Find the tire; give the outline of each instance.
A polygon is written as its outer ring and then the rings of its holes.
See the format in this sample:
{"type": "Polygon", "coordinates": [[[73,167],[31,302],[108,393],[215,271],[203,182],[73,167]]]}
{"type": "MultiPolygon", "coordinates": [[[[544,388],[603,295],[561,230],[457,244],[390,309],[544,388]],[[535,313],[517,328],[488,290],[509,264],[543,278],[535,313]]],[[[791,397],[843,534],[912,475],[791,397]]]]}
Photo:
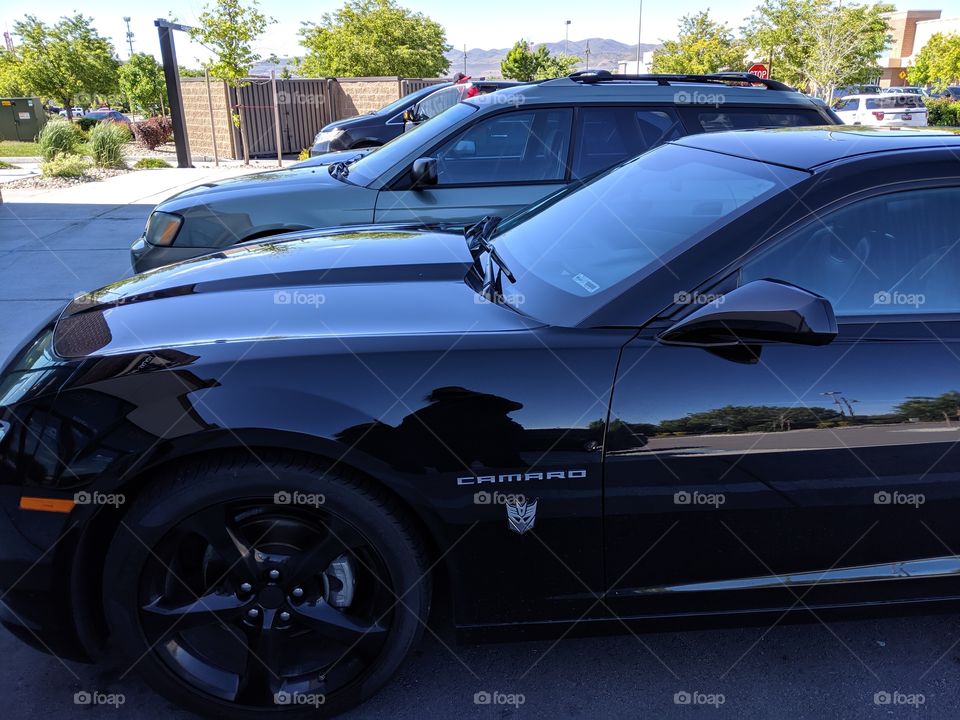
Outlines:
{"type": "Polygon", "coordinates": [[[332,716],[366,700],[388,681],[417,643],[428,616],[431,593],[425,548],[395,500],[380,487],[342,471],[329,471],[322,461],[293,454],[271,453],[256,459],[249,454],[207,458],[177,467],[171,476],[154,478],[126,514],[108,550],[104,567],[104,608],[112,640],[154,689],[176,704],[209,716],[249,719],[271,716],[287,718],[332,716]]]}

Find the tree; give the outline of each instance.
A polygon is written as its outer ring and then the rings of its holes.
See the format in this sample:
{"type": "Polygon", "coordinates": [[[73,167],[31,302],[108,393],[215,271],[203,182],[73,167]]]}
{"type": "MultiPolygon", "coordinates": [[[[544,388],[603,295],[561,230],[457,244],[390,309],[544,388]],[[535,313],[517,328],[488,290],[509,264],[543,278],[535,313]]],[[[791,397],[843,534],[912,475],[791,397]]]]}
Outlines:
{"type": "Polygon", "coordinates": [[[67,109],[68,117],[72,117],[72,108],[84,95],[88,99],[115,94],[118,88],[117,71],[119,64],[113,46],[92,27],[92,19],[78,14],[70,17],[64,17],[54,25],[47,25],[30,14],[14,24],[14,33],[20,37],[18,69],[22,84],[32,92],[58,101],[67,109]]]}
{"type": "Polygon", "coordinates": [[[960,35],[938,33],[931,36],[927,43],[917,55],[914,66],[908,69],[908,79],[911,84],[921,86],[931,85],[936,90],[941,92],[949,85],[955,84],[960,77],[960,35]]]}
{"type": "Polygon", "coordinates": [[[145,113],[153,113],[158,109],[163,110],[166,93],[166,85],[162,66],[157,61],[154,56],[146,53],[136,53],[125,63],[119,68],[119,82],[121,90],[127,97],[132,105],[145,113]]]}
{"type": "Polygon", "coordinates": [[[579,62],[579,58],[562,54],[553,56],[545,45],[541,45],[534,51],[526,40],[521,40],[516,42],[501,62],[501,73],[504,78],[527,82],[566,76],[570,74],[579,62]]]}
{"type": "MultiPolygon", "coordinates": [[[[204,10],[199,16],[197,26],[190,30],[190,37],[214,53],[214,59],[209,65],[210,74],[214,77],[228,82],[238,89],[243,85],[243,81],[249,74],[254,63],[260,59],[260,55],[254,52],[251,45],[265,30],[267,26],[275,21],[259,12],[256,0],[251,0],[248,6],[240,0],[215,0],[213,4],[204,6],[204,10]]],[[[233,120],[241,135],[245,164],[249,163],[248,143],[240,121],[240,113],[233,113],[233,120]]]]}
{"type": "Polygon", "coordinates": [[[537,59],[528,42],[524,40],[518,40],[501,62],[501,73],[504,78],[527,82],[533,81],[537,71],[537,59]]]}
{"type": "Polygon", "coordinates": [[[301,45],[307,50],[298,67],[299,74],[309,77],[368,76],[435,77],[449,70],[449,60],[443,55],[449,49],[444,28],[428,17],[400,6],[393,0],[348,0],[345,5],[334,13],[326,13],[319,24],[305,23],[300,31],[301,45]]]}
{"type": "Polygon", "coordinates": [[[878,3],[871,5],[837,5],[831,0],[764,0],[749,20],[745,30],[746,45],[757,50],[763,58],[772,57],[772,72],[775,77],[791,85],[811,90],[828,100],[836,86],[867,83],[880,74],[879,59],[887,42],[888,24],[883,15],[894,10],[892,5],[878,3]]]}
{"type": "Polygon", "coordinates": [[[725,24],[714,21],[709,16],[708,11],[702,11],[696,14],[684,16],[681,21],[677,40],[664,41],[661,47],[653,52],[652,73],[706,74],[722,71],[738,71],[746,69],[745,51],[742,43],[734,37],[732,30],[725,24]]]}
{"type": "Polygon", "coordinates": [[[0,50],[0,96],[7,97],[19,97],[31,94],[31,90],[24,83],[20,68],[20,61],[15,51],[0,50]]]}

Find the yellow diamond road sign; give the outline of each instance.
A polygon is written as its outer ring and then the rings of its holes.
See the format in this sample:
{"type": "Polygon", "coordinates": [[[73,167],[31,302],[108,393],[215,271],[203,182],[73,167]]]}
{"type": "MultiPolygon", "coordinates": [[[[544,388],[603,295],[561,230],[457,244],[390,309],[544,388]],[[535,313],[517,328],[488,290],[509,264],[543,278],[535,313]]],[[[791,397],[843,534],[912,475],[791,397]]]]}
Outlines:
{"type": "Polygon", "coordinates": [[[899,76],[901,79],[905,79],[907,78],[907,74],[905,70],[901,70],[899,74],[899,76]]]}

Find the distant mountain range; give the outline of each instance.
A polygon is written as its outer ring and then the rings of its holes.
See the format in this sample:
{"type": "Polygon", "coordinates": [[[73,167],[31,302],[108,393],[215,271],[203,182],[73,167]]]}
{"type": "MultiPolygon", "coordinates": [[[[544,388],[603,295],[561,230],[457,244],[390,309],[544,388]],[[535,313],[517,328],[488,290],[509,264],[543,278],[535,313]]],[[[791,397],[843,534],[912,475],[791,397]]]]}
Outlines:
{"type": "MultiPolygon", "coordinates": [[[[616,70],[620,60],[636,61],[637,44],[628,45],[611,39],[591,38],[586,40],[570,41],[566,49],[569,54],[581,58],[580,70],[584,68],[589,59],[589,68],[616,70]],[[586,51],[589,45],[589,57],[586,51]]],[[[476,77],[500,77],[500,63],[511,48],[485,49],[473,48],[466,51],[466,74],[476,77]]],[[[289,66],[293,72],[294,58],[282,57],[273,62],[266,60],[260,61],[253,66],[251,76],[267,76],[273,68],[277,71],[278,77],[282,68],[289,66]]],[[[464,71],[464,53],[462,49],[452,49],[445,54],[450,61],[450,75],[464,71]]],[[[563,54],[565,50],[565,42],[543,43],[553,55],[563,54]]],[[[659,48],[659,44],[643,43],[641,49],[645,52],[659,48]]],[[[534,44],[534,50],[540,44],[534,44]]]]}
{"type": "MultiPolygon", "coordinates": [[[[586,40],[569,40],[566,53],[581,58],[580,70],[584,68],[588,59],[590,68],[616,70],[620,60],[636,61],[637,44],[628,45],[611,39],[597,38],[590,38],[586,40]],[[589,45],[589,56],[586,54],[589,45]]],[[[466,56],[466,74],[473,76],[499,77],[501,61],[511,48],[485,49],[467,49],[466,56]]],[[[464,53],[462,49],[453,49],[444,54],[451,62],[450,73],[464,72],[464,53]]],[[[544,43],[552,55],[563,54],[565,49],[564,41],[544,43]]],[[[642,43],[641,50],[645,52],[659,48],[659,44],[642,43]]],[[[541,44],[534,44],[532,48],[536,49],[541,44]]]]}

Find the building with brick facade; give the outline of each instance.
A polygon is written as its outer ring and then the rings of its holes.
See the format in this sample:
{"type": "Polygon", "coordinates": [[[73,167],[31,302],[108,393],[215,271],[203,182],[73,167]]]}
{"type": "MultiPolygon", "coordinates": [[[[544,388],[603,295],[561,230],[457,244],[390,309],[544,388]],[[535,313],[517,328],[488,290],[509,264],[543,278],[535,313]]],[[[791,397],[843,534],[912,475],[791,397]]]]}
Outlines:
{"type": "Polygon", "coordinates": [[[892,87],[908,85],[907,70],[913,63],[913,59],[932,34],[940,30],[933,30],[940,21],[942,10],[910,10],[890,13],[886,15],[892,41],[887,57],[880,61],[883,67],[879,83],[881,87],[892,87]]]}

